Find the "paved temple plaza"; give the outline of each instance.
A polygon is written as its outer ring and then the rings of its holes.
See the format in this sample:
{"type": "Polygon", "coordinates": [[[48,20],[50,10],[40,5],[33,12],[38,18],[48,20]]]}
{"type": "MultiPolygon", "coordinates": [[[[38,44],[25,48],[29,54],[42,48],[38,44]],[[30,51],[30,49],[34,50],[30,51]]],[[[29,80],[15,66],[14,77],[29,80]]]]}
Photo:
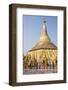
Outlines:
{"type": "Polygon", "coordinates": [[[52,73],[57,73],[57,46],[52,43],[50,37],[48,36],[47,29],[46,21],[44,19],[43,23],[43,27],[40,38],[36,45],[34,45],[36,46],[32,48],[32,49],[27,52],[25,56],[23,56],[23,74],[28,74],[26,75],[31,74],[37,74],[52,73]]]}
{"type": "Polygon", "coordinates": [[[45,74],[52,73],[57,73],[57,67],[55,65],[53,69],[53,67],[50,68],[48,65],[48,69],[24,69],[23,73],[26,74],[43,74],[47,73],[45,74]]]}

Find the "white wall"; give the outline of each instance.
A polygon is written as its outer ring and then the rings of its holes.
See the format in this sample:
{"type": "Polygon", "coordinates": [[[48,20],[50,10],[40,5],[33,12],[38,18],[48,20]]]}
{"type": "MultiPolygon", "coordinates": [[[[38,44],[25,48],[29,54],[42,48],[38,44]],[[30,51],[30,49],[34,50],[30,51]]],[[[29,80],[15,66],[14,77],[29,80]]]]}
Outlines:
{"type": "MultiPolygon", "coordinates": [[[[24,87],[26,86],[22,87],[23,86],[17,87],[12,87],[8,85],[8,77],[9,63],[9,44],[8,46],[9,42],[8,39],[9,41],[9,13],[8,9],[9,11],[9,6],[7,6],[11,3],[15,3],[28,4],[33,4],[48,5],[63,6],[67,6],[67,9],[68,11],[68,5],[67,5],[68,1],[68,0],[0,0],[0,90],[23,90],[21,89],[26,90],[33,90],[31,89],[36,90],[34,89],[42,90],[40,89],[44,90],[47,89],[48,90],[52,90],[50,89],[55,90],[53,89],[58,90],[58,89],[62,90],[60,89],[65,90],[63,89],[67,90],[68,88],[68,83],[64,84],[59,84],[45,85],[30,86],[24,87]]],[[[67,16],[68,16],[68,12],[67,11],[67,16]]],[[[68,23],[68,19],[67,17],[67,21],[68,23]]],[[[68,30],[68,25],[67,28],[68,30]]],[[[68,36],[68,31],[67,34],[68,36]]],[[[67,80],[68,82],[68,77],[67,80]]],[[[68,66],[67,67],[68,69],[68,66]]]]}

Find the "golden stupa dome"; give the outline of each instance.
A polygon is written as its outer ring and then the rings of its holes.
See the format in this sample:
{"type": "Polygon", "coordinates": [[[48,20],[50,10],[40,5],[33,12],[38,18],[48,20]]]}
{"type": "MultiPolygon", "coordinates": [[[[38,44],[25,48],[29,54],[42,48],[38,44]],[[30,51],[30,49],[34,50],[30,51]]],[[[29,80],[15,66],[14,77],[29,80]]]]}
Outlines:
{"type": "Polygon", "coordinates": [[[40,38],[37,44],[30,50],[28,51],[32,51],[42,49],[57,49],[56,45],[53,44],[50,39],[48,35],[47,30],[46,21],[44,19],[43,24],[43,30],[42,30],[40,38]]]}

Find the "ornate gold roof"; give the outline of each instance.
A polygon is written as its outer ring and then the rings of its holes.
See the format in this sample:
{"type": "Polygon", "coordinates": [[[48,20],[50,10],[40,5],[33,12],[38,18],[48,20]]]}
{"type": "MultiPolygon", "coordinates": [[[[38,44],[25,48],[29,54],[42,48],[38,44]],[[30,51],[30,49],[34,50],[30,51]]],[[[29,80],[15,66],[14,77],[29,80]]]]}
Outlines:
{"type": "Polygon", "coordinates": [[[37,50],[42,49],[57,49],[57,48],[51,41],[48,35],[47,30],[46,21],[44,21],[43,24],[43,28],[40,38],[39,42],[34,46],[36,47],[34,47],[30,50],[29,51],[37,50]]]}

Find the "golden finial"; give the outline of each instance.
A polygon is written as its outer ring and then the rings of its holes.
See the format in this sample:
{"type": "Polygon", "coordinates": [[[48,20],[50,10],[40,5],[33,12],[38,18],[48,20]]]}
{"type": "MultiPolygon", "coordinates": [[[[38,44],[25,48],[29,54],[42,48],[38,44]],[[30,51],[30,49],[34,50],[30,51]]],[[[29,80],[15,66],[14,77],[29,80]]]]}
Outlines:
{"type": "Polygon", "coordinates": [[[43,22],[46,23],[45,17],[43,17],[43,22]]]}

